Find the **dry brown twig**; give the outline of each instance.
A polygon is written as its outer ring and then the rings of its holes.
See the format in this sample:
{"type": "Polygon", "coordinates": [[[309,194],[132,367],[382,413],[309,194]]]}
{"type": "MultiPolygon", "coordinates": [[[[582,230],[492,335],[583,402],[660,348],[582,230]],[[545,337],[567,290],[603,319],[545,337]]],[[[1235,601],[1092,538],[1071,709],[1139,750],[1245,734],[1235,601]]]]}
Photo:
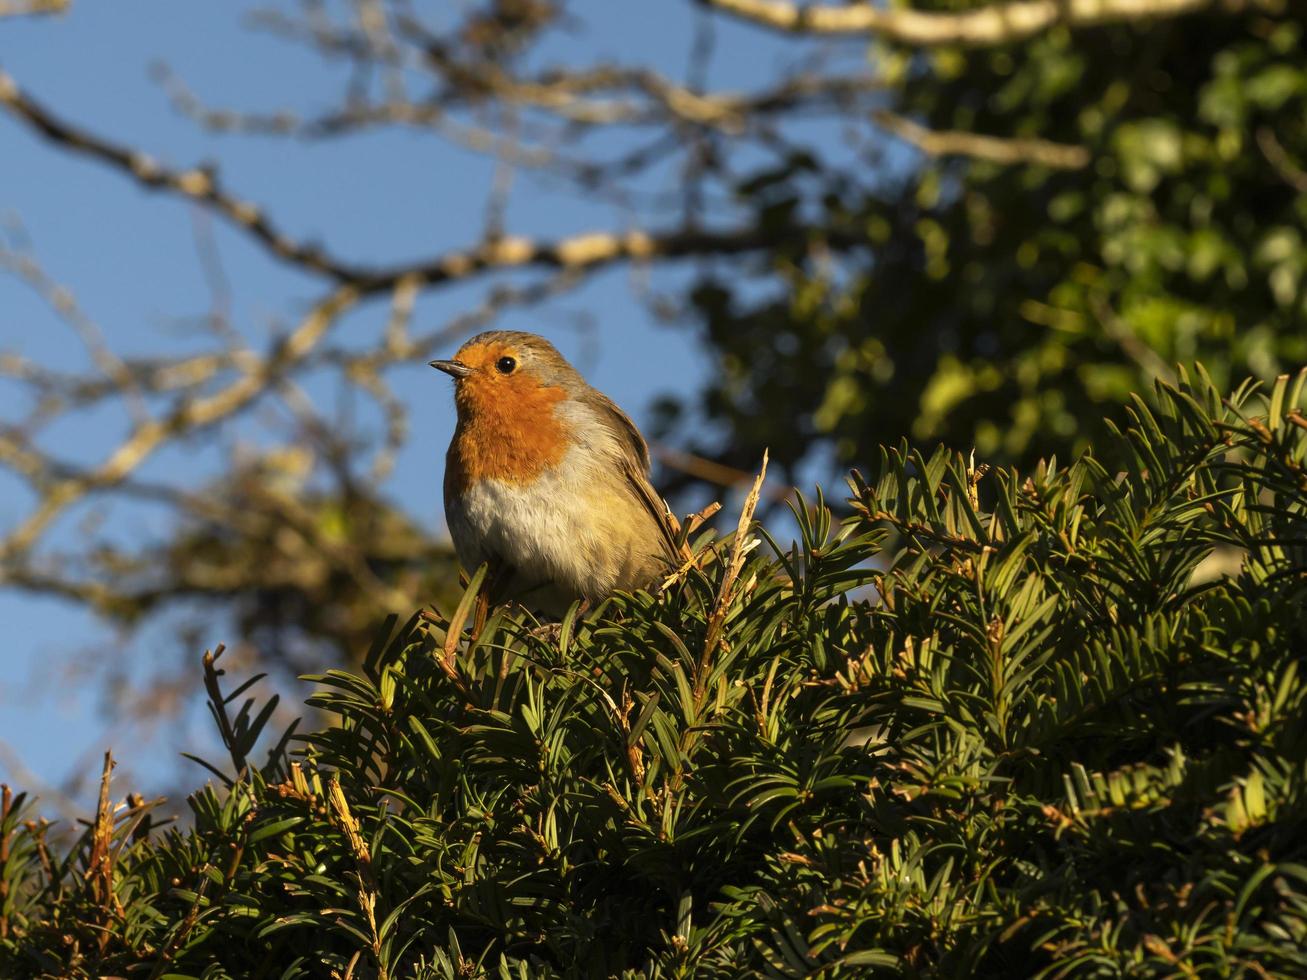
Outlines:
{"type": "MultiPolygon", "coordinates": [[[[111,773],[115,765],[111,752],[105,751],[99,794],[95,817],[91,830],[91,848],[84,876],[90,886],[91,892],[105,920],[121,916],[123,910],[114,887],[114,864],[115,850],[112,846],[115,822],[114,818],[115,808],[111,803],[110,794],[111,773]]],[[[107,943],[110,936],[110,930],[104,929],[101,942],[107,943]]]]}
{"type": "Polygon", "coordinates": [[[334,775],[328,783],[327,795],[332,821],[344,834],[355,858],[357,894],[358,904],[367,924],[373,957],[380,980],[385,980],[388,976],[382,944],[377,926],[378,887],[373,873],[371,857],[367,843],[361,835],[359,822],[352,814],[338,779],[334,775]]]}
{"type": "Polygon", "coordinates": [[[730,553],[719,589],[716,603],[707,623],[704,649],[696,682],[697,690],[705,683],[709,665],[721,641],[726,618],[735,597],[736,582],[748,555],[758,543],[758,539],[750,536],[749,532],[765,479],[769,455],[764,451],[759,472],[742,506],[730,553]]]}

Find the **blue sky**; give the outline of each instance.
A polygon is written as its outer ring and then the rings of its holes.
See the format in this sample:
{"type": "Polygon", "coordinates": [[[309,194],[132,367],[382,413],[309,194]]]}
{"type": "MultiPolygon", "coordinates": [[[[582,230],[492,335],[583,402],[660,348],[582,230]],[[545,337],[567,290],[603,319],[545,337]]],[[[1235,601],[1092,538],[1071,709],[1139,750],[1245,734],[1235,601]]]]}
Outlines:
{"type": "MultiPolygon", "coordinates": [[[[252,111],[292,108],[307,113],[337,104],[346,76],[303,48],[247,27],[247,2],[198,4],[145,0],[112,4],[78,0],[64,17],[0,20],[0,67],[60,116],[179,167],[216,160],[225,186],[247,199],[266,204],[276,221],[296,238],[319,238],[348,259],[370,263],[409,260],[476,243],[494,170],[491,161],[420,133],[391,130],[314,144],[206,133],[173,109],[149,67],[165,61],[207,102],[252,111]]],[[[177,324],[209,309],[212,299],[196,249],[196,231],[211,232],[231,290],[232,320],[248,339],[259,342],[322,294],[322,283],[276,262],[246,238],[177,199],[143,191],[111,169],[54,149],[0,113],[0,219],[22,228],[47,274],[67,285],[119,354],[172,352],[194,343],[177,324]]],[[[189,710],[158,713],[160,724],[130,724],[105,712],[105,685],[141,686],[152,671],[196,668],[202,648],[179,648],[174,622],[127,639],[73,605],[0,590],[5,680],[0,689],[0,776],[31,789],[36,778],[54,788],[89,768],[110,745],[121,759],[120,782],[149,792],[177,784],[179,750],[215,754],[208,720],[190,695],[178,694],[189,710]]],[[[545,314],[509,311],[495,326],[545,332],[602,388],[643,422],[656,395],[691,392],[714,368],[688,332],[655,325],[634,292],[632,270],[617,267],[549,307],[545,314]]],[[[677,76],[683,73],[696,14],[691,2],[637,3],[593,0],[573,6],[586,30],[563,37],[554,53],[652,63],[677,76]]],[[[443,451],[454,425],[448,385],[423,366],[398,371],[394,388],[412,409],[411,437],[385,490],[432,530],[443,528],[439,491],[443,451]]],[[[52,368],[85,369],[87,353],[22,283],[0,274],[0,351],[15,351],[52,368]]],[[[512,233],[549,237],[622,226],[612,210],[546,179],[518,174],[506,220],[512,233]]],[[[785,54],[780,40],[719,19],[714,86],[759,85],[785,54]]],[[[52,429],[49,443],[70,459],[97,460],[125,432],[126,419],[98,412],[52,429]]],[[[480,285],[424,295],[417,306],[414,327],[437,327],[477,303],[480,285]]],[[[167,477],[170,467],[212,468],[219,457],[202,446],[160,454],[145,471],[167,477]]],[[[0,529],[20,519],[31,503],[20,483],[0,471],[0,529]]],[[[119,507],[104,534],[151,534],[161,529],[157,514],[119,507]]],[[[85,533],[83,510],[60,522],[55,541],[85,533]]],[[[382,301],[350,314],[373,327],[387,315],[382,301]]],[[[20,407],[14,391],[0,387],[0,418],[20,407]]]]}

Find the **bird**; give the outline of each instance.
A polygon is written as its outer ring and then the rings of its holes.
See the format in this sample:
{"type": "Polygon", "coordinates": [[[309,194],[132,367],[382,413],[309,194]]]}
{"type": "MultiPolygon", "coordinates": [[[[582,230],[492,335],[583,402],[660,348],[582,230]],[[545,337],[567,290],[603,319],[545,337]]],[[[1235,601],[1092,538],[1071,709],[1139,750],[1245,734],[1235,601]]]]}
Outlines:
{"type": "Polygon", "coordinates": [[[546,338],[527,332],[494,330],[467,339],[452,359],[431,361],[429,365],[453,377],[457,423],[446,457],[443,493],[448,526],[460,564],[471,570],[488,563],[488,602],[515,601],[538,615],[559,618],[579,599],[586,607],[619,590],[629,592],[652,586],[678,564],[680,552],[673,518],[649,480],[650,459],[647,443],[632,420],[610,398],[590,385],[546,338]]]}

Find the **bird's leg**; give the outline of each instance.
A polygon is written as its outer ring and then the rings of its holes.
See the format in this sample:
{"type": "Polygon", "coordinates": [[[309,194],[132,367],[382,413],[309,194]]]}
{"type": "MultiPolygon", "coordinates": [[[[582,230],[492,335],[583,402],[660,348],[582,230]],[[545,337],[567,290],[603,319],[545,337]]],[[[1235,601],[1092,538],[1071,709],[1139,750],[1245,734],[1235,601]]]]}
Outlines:
{"type": "MultiPolygon", "coordinates": [[[[552,643],[558,642],[562,636],[562,622],[552,622],[539,625],[529,631],[530,636],[552,643]]],[[[583,597],[577,608],[576,615],[573,619],[573,624],[592,607],[592,601],[587,597],[583,597]]]]}

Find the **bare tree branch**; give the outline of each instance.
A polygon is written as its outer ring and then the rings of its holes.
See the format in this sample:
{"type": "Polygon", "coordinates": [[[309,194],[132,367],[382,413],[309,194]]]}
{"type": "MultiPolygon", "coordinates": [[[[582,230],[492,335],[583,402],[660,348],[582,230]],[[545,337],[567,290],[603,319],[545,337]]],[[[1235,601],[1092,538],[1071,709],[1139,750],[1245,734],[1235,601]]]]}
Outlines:
{"type": "Polygon", "coordinates": [[[1060,170],[1083,169],[1090,161],[1090,152],[1083,147],[1034,138],[1005,138],[953,130],[943,131],[931,130],[907,118],[886,110],[879,110],[872,115],[876,123],[931,156],[963,156],[1008,166],[1037,165],[1060,170]]]}
{"type": "MultiPolygon", "coordinates": [[[[156,71],[176,109],[211,131],[296,136],[314,140],[344,135],[382,124],[426,127],[474,151],[504,157],[524,167],[578,166],[578,162],[540,144],[522,145],[492,129],[459,120],[455,112],[466,104],[492,96],[500,102],[557,114],[566,125],[590,128],[613,126],[662,126],[676,121],[739,135],[760,118],[787,111],[830,108],[847,109],[858,99],[880,91],[884,85],[869,73],[841,76],[798,73],[758,92],[700,92],[674,83],[655,72],[600,65],[582,72],[525,80],[515,79],[501,69],[478,75],[475,101],[465,91],[441,91],[419,101],[393,97],[383,102],[354,100],[342,107],[307,119],[290,110],[259,114],[206,106],[173,72],[161,67],[156,71]]],[[[543,141],[547,134],[535,132],[536,141],[543,141]]]]}
{"type": "MultiPolygon", "coordinates": [[[[296,329],[280,343],[270,357],[261,361],[236,381],[213,395],[186,401],[164,418],[152,418],[136,426],[130,436],[114,450],[100,466],[86,475],[62,479],[49,488],[38,506],[0,545],[0,561],[28,550],[36,539],[62,511],[93,489],[120,482],[154,452],[167,439],[184,430],[191,431],[212,425],[242,408],[263,392],[272,378],[312,350],[339,315],[358,299],[357,291],[348,286],[339,288],[313,308],[296,329]]],[[[0,442],[0,463],[18,456],[12,447],[0,442]]]]}
{"type": "MultiPolygon", "coordinates": [[[[253,236],[276,256],[353,288],[361,297],[390,291],[408,279],[428,287],[465,279],[490,271],[533,266],[577,271],[593,269],[625,260],[673,259],[707,255],[732,255],[776,245],[779,236],[750,227],[714,231],[689,228],[656,233],[640,231],[584,233],[550,242],[507,235],[472,248],[413,263],[386,268],[358,265],[335,258],[322,248],[293,240],[276,227],[259,207],[224,193],[213,170],[195,168],[181,171],[168,169],[141,152],[125,148],[63,122],[22,91],[12,78],[0,70],[0,103],[56,144],[105,162],[147,187],[177,194],[217,211],[253,236]]],[[[783,229],[784,238],[791,239],[804,229],[783,229]]]]}
{"type": "Polygon", "coordinates": [[[63,121],[25,93],[10,75],[0,69],[0,102],[19,119],[34,128],[52,142],[68,150],[98,159],[126,173],[145,187],[164,190],[186,197],[215,210],[251,234],[275,254],[304,267],[346,282],[366,277],[366,272],[337,262],[317,247],[293,241],[272,224],[257,205],[234,198],[221,190],[215,171],[200,168],[178,171],[167,168],[142,152],[113,143],[63,121]]]}
{"type": "Polygon", "coordinates": [[[710,7],[763,26],[788,32],[833,35],[875,35],[908,45],[923,47],[954,45],[978,47],[1004,44],[1027,39],[1060,22],[1073,27],[1172,18],[1207,9],[1232,10],[1243,7],[1243,0],[1049,0],[1011,0],[972,10],[951,13],[882,6],[861,2],[843,6],[805,5],[784,0],[699,0],[710,7]]]}

